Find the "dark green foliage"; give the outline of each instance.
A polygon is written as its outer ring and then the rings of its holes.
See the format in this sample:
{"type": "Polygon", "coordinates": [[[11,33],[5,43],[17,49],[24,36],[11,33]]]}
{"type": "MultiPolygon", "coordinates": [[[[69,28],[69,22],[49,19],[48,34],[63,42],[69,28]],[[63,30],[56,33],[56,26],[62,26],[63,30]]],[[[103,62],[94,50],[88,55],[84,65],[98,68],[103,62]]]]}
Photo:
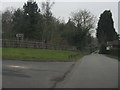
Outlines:
{"type": "Polygon", "coordinates": [[[97,32],[97,36],[99,43],[104,43],[102,42],[106,43],[108,41],[112,41],[118,39],[118,36],[116,32],[115,32],[113,19],[112,18],[112,14],[110,10],[105,10],[101,15],[98,23],[97,32]]]}
{"type": "Polygon", "coordinates": [[[92,39],[89,31],[94,27],[94,20],[95,18],[89,11],[85,10],[80,10],[80,11],[73,13],[72,14],[72,21],[73,21],[76,28],[75,29],[73,35],[73,43],[76,47],[77,45],[77,49],[82,50],[84,49],[91,44],[91,39],[92,39]]]}
{"type": "Polygon", "coordinates": [[[62,36],[67,40],[70,45],[75,45],[76,40],[75,42],[76,29],[75,24],[69,19],[64,28],[64,31],[62,32],[62,36]]]}
{"type": "Polygon", "coordinates": [[[100,52],[98,53],[102,54],[106,54],[107,50],[106,52],[106,44],[104,43],[102,43],[100,47],[100,52]]]}
{"type": "Polygon", "coordinates": [[[43,17],[39,12],[38,16],[38,20],[36,21],[38,21],[35,25],[35,27],[36,31],[34,32],[35,36],[35,39],[41,41],[42,41],[42,35],[43,37],[42,33],[43,34],[44,25],[44,21],[43,17]]]}
{"type": "MultiPolygon", "coordinates": [[[[58,45],[73,46],[74,46],[79,50],[83,50],[87,47],[90,46],[93,39],[91,36],[90,31],[94,26],[94,16],[89,12],[85,10],[80,10],[79,12],[73,13],[73,16],[69,19],[67,23],[65,23],[58,19],[52,15],[51,9],[54,4],[54,2],[50,3],[52,2],[47,1],[42,3],[42,7],[41,12],[36,2],[30,1],[32,2],[29,2],[25,3],[22,9],[19,9],[15,10],[13,14],[10,14],[7,16],[12,15],[12,17],[9,17],[5,20],[9,20],[7,21],[4,21],[3,19],[3,25],[4,35],[6,38],[7,39],[9,38],[16,39],[16,34],[20,33],[24,34],[24,40],[37,40],[42,42],[47,43],[58,45]],[[9,24],[8,21],[11,22],[9,24]],[[12,32],[11,34],[9,33],[12,32]],[[9,36],[10,34],[10,38],[9,36]]],[[[5,15],[7,14],[5,13],[4,13],[5,15]]]]}
{"type": "Polygon", "coordinates": [[[108,41],[112,41],[120,39],[119,38],[114,28],[114,23],[112,18],[112,14],[110,10],[106,10],[101,14],[98,24],[97,31],[97,35],[98,41],[100,45],[100,53],[106,53],[106,45],[108,41]]]}
{"type": "Polygon", "coordinates": [[[14,12],[13,23],[13,28],[14,34],[20,33],[24,34],[24,39],[31,40],[42,40],[42,34],[43,26],[42,28],[43,24],[42,26],[44,19],[43,21],[43,17],[40,13],[40,9],[38,7],[36,2],[28,2],[24,4],[23,9],[18,9],[14,12]]]}
{"type": "Polygon", "coordinates": [[[23,27],[24,21],[23,15],[23,11],[21,9],[17,9],[14,13],[13,22],[13,30],[14,34],[20,33],[24,33],[24,29],[20,27],[23,27]]]}
{"type": "Polygon", "coordinates": [[[36,24],[37,24],[39,19],[38,19],[40,15],[39,16],[40,9],[39,9],[37,4],[35,3],[37,2],[26,2],[28,3],[24,4],[23,8],[24,16],[25,17],[23,17],[25,22],[24,25],[24,30],[27,32],[24,32],[26,38],[29,39],[37,39],[36,34],[37,33],[39,33],[37,29],[36,28],[36,24]]]}
{"type": "Polygon", "coordinates": [[[12,10],[6,10],[2,15],[2,38],[4,39],[8,39],[13,38],[12,28],[13,24],[12,25],[13,18],[13,14],[12,10]]]}

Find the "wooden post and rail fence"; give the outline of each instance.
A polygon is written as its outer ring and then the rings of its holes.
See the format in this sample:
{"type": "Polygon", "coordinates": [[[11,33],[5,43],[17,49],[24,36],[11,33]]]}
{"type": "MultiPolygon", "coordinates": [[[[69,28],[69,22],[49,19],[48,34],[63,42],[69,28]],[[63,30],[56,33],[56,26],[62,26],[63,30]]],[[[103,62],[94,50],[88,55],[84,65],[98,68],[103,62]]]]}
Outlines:
{"type": "Polygon", "coordinates": [[[3,39],[2,41],[2,38],[0,42],[2,42],[1,46],[2,45],[1,47],[5,48],[3,47],[7,48],[5,47],[12,48],[30,48],[43,49],[47,49],[60,50],[73,50],[73,51],[77,49],[73,46],[61,45],[56,45],[42,42],[35,41],[31,41],[17,40],[13,40],[3,39]]]}

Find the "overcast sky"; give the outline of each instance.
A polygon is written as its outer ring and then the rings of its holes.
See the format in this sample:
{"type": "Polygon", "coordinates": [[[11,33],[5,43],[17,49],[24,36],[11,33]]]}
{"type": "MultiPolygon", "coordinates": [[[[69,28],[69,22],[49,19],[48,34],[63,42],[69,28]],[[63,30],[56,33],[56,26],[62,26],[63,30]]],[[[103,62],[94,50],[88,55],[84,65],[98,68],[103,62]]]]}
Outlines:
{"type": "MultiPolygon", "coordinates": [[[[117,32],[118,32],[118,0],[100,0],[96,1],[98,0],[94,1],[96,0],[91,0],[88,2],[85,0],[84,1],[84,2],[81,0],[77,1],[79,0],[64,0],[64,3],[63,0],[59,1],[61,0],[56,0],[56,1],[54,0],[55,2],[54,6],[52,8],[52,12],[54,16],[58,18],[59,16],[61,19],[65,19],[65,21],[67,21],[71,14],[71,12],[73,12],[74,10],[74,12],[80,9],[86,9],[91,12],[91,13],[97,17],[97,20],[99,20],[100,14],[103,13],[104,10],[111,10],[113,17],[112,15],[114,22],[114,26],[117,32]]],[[[18,8],[22,8],[23,4],[28,0],[1,0],[2,2],[2,10],[4,10],[8,7],[11,8],[9,7],[18,8]]],[[[36,0],[38,4],[38,5],[41,9],[41,0],[36,0]]],[[[1,5],[0,7],[1,9],[1,5]]]]}

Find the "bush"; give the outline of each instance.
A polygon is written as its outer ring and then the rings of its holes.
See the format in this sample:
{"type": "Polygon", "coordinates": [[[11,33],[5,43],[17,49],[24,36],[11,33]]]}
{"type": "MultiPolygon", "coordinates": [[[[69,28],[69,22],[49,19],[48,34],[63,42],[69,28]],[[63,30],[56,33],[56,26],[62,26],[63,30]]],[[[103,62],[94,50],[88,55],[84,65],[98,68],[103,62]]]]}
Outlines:
{"type": "Polygon", "coordinates": [[[115,56],[119,56],[120,49],[118,48],[114,48],[110,50],[109,53],[111,55],[115,56]]]}
{"type": "Polygon", "coordinates": [[[106,48],[106,44],[101,44],[100,48],[100,52],[98,53],[102,54],[106,54],[107,52],[106,48]]]}

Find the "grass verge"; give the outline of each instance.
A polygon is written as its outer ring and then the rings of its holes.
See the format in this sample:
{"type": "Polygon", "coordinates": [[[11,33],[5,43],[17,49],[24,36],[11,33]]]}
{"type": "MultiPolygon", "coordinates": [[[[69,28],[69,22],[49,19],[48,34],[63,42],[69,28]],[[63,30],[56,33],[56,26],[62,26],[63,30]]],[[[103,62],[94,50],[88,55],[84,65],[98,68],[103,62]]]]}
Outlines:
{"type": "Polygon", "coordinates": [[[2,58],[5,59],[9,59],[24,60],[32,60],[47,61],[72,61],[77,60],[84,56],[84,53],[76,51],[71,51],[59,50],[55,50],[39,49],[23,48],[2,48],[2,58]],[[70,55],[77,55],[77,56],[73,58],[69,58],[70,55]]]}
{"type": "Polygon", "coordinates": [[[108,57],[118,60],[120,60],[120,57],[111,55],[105,55],[108,57]]]}

